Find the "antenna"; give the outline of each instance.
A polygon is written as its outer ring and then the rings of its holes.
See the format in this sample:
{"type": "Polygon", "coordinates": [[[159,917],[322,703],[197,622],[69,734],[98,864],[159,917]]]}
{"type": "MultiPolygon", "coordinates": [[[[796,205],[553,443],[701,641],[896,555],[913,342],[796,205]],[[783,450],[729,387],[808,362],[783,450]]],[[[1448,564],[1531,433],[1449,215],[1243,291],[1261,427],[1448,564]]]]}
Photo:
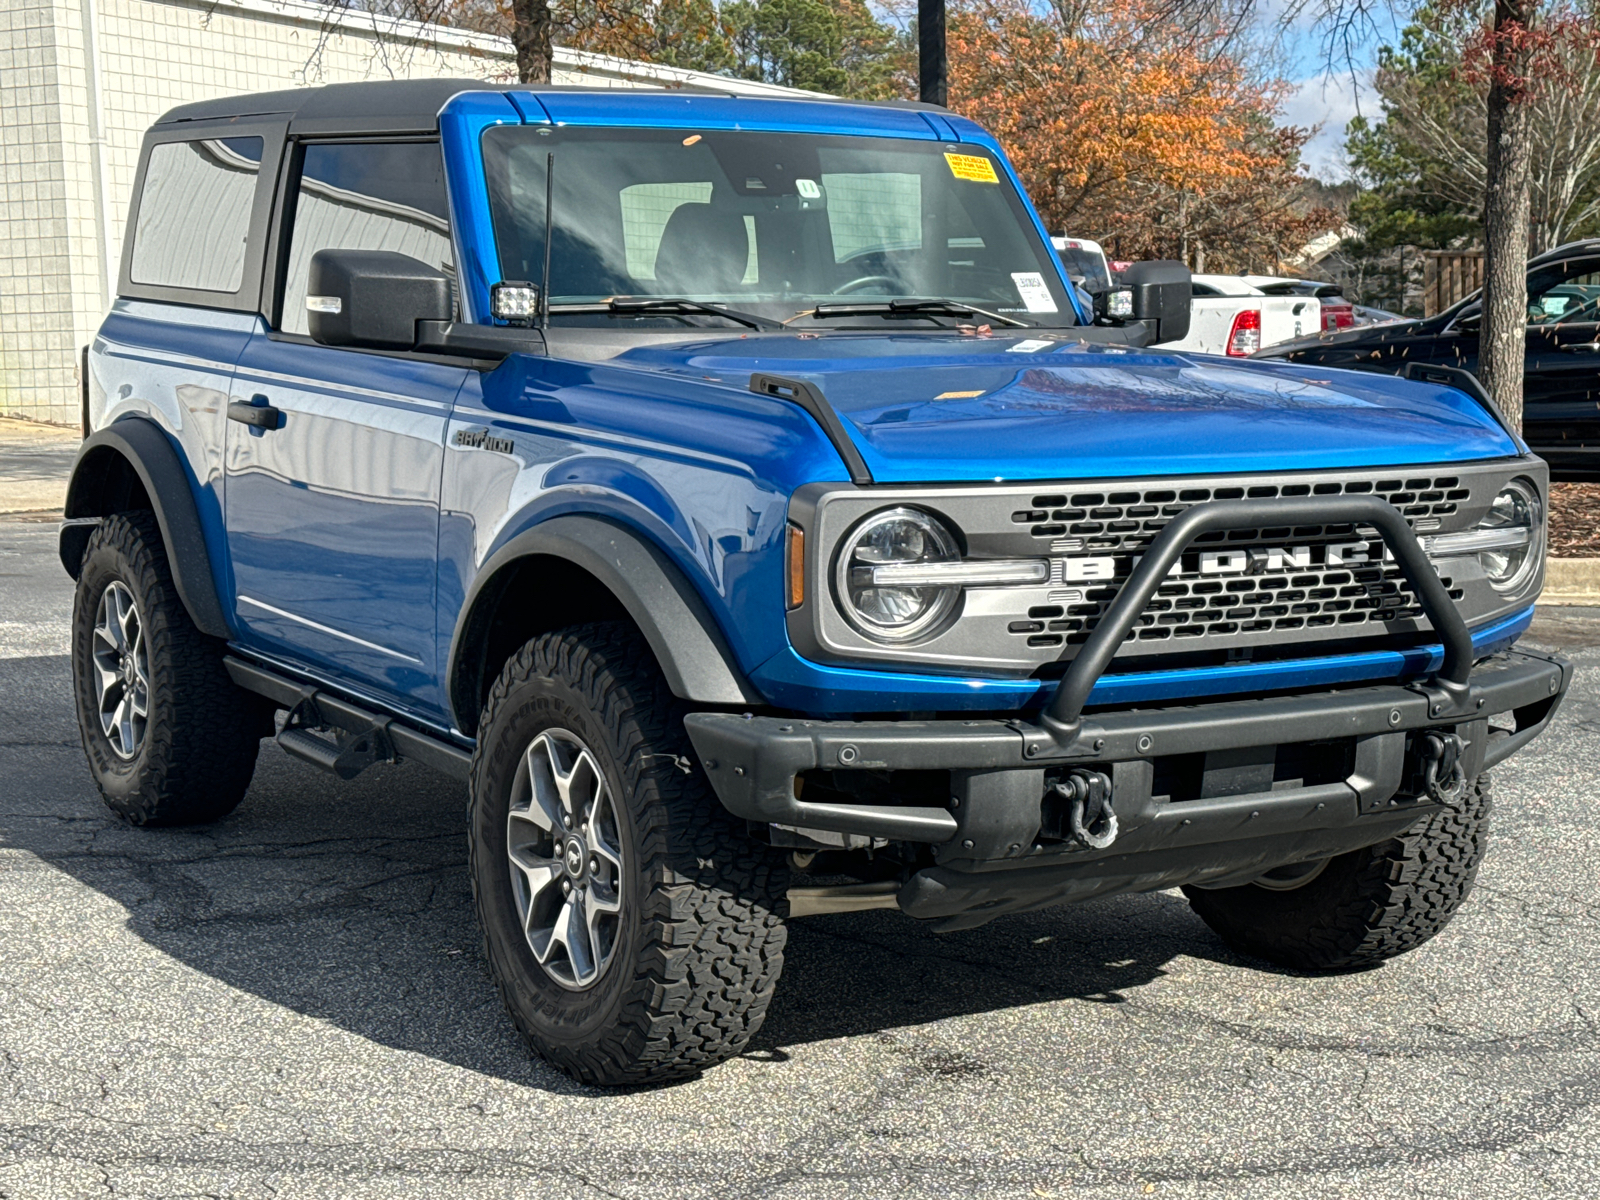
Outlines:
{"type": "Polygon", "coordinates": [[[543,274],[539,297],[539,328],[548,328],[550,309],[549,293],[551,278],[553,223],[553,173],[554,151],[547,153],[546,192],[543,274]]]}

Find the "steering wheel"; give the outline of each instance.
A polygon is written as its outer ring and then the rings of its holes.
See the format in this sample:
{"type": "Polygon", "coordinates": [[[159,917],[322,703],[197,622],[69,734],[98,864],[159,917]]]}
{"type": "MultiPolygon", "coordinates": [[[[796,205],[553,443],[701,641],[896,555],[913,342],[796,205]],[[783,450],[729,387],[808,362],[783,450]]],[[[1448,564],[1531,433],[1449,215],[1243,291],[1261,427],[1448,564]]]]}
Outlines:
{"type": "Polygon", "coordinates": [[[848,282],[833,291],[832,295],[848,295],[873,285],[886,285],[899,288],[899,279],[882,274],[863,276],[848,282]]]}

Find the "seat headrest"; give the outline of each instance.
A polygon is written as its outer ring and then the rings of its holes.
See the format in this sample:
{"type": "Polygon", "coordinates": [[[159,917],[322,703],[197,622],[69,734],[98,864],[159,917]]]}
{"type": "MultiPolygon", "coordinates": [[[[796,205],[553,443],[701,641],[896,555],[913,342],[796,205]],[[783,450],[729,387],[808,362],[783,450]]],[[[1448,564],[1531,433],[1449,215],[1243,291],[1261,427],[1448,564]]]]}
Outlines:
{"type": "Polygon", "coordinates": [[[656,289],[657,294],[721,294],[738,290],[747,268],[749,249],[748,232],[742,215],[717,209],[708,203],[684,203],[675,209],[664,227],[655,263],[656,289]]]}

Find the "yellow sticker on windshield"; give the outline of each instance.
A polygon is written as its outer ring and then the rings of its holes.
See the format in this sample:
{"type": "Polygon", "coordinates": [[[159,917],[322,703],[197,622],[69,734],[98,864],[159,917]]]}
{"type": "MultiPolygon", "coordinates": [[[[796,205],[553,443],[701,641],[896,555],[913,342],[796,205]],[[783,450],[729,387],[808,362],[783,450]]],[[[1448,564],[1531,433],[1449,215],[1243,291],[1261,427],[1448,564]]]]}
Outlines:
{"type": "Polygon", "coordinates": [[[993,163],[985,157],[973,155],[965,155],[946,152],[944,156],[954,176],[959,179],[995,184],[999,182],[993,163]]]}

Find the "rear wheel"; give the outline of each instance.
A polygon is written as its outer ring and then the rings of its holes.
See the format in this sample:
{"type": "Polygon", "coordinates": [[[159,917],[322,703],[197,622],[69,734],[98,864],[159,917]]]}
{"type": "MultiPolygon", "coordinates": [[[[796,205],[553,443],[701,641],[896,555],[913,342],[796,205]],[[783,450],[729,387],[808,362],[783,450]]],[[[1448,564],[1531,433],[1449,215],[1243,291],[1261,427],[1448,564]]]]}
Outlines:
{"type": "Polygon", "coordinates": [[[1394,839],[1317,863],[1281,868],[1251,884],[1225,889],[1184,888],[1193,910],[1235,950],[1294,969],[1317,971],[1344,970],[1372,966],[1422,945],[1445,927],[1469,895],[1486,848],[1491,799],[1489,775],[1480,775],[1455,804],[1438,808],[1394,839]]]}
{"type": "Polygon", "coordinates": [[[81,737],[92,774],[108,808],[134,825],[174,825],[212,821],[235,809],[248,787],[269,715],[261,702],[232,683],[223,666],[223,643],[199,632],[175,591],[159,528],[152,512],[142,511],[108,516],[90,537],[82,563],[74,604],[72,644],[73,674],[81,737]]]}
{"type": "Polygon", "coordinates": [[[741,1052],[762,1022],[780,972],[786,932],[777,911],[787,888],[784,861],[754,842],[719,803],[693,762],[679,703],[671,694],[646,645],[624,624],[592,624],[547,634],[530,642],[507,664],[489,695],[472,767],[470,853],[475,898],[489,961],[509,1013],[534,1050],[566,1073],[591,1084],[649,1083],[691,1075],[741,1052]]]}

